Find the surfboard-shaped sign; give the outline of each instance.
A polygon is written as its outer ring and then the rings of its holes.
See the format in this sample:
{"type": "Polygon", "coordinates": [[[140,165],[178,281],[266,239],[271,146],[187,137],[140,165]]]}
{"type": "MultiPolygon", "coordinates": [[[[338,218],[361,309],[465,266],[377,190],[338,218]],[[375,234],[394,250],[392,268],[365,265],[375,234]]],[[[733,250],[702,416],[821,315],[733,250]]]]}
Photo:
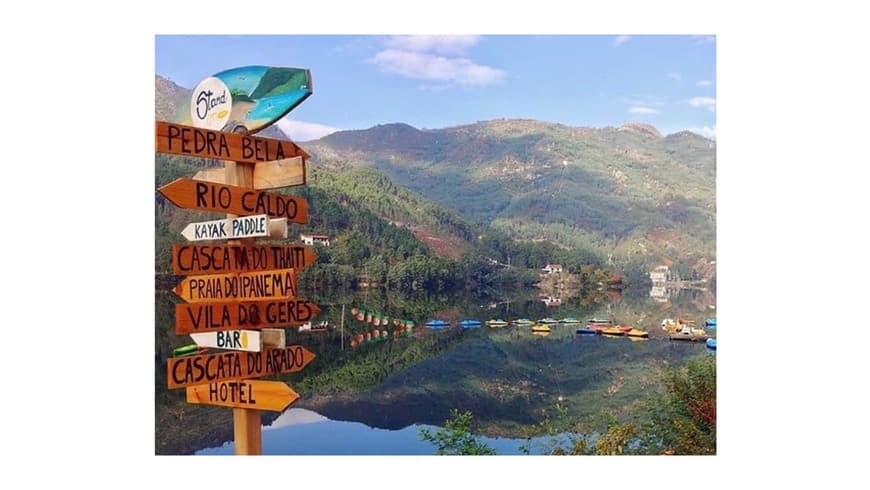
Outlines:
{"type": "Polygon", "coordinates": [[[261,66],[244,66],[223,71],[203,80],[195,87],[187,101],[182,101],[175,123],[219,131],[253,134],[275,123],[300,104],[313,93],[311,75],[309,69],[261,66]]]}

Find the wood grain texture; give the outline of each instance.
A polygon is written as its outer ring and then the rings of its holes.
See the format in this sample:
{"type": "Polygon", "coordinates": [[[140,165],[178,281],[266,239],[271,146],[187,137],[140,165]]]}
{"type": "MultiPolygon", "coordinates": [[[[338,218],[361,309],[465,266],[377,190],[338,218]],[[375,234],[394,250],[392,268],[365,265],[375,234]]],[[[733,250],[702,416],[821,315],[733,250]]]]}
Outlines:
{"type": "MultiPolygon", "coordinates": [[[[285,159],[258,163],[254,165],[252,188],[259,190],[264,190],[298,186],[306,184],[306,170],[304,158],[300,156],[285,159]]],[[[194,175],[193,179],[223,184],[231,184],[227,180],[225,169],[221,168],[210,168],[201,170],[194,175]]]]}
{"type": "Polygon", "coordinates": [[[299,395],[284,382],[276,381],[248,380],[241,380],[237,381],[226,381],[202,385],[191,386],[186,388],[186,398],[188,403],[221,406],[235,408],[246,408],[281,412],[298,399],[299,395]]]}
{"type": "Polygon", "coordinates": [[[242,301],[247,300],[252,301],[270,299],[295,298],[298,290],[298,284],[295,269],[278,269],[278,270],[208,275],[194,275],[185,277],[172,291],[181,298],[188,303],[210,302],[221,302],[235,300],[242,301]]]}
{"type": "Polygon", "coordinates": [[[231,185],[200,181],[187,178],[180,178],[158,189],[159,193],[176,206],[181,208],[228,213],[228,218],[261,214],[267,214],[273,218],[286,218],[290,221],[303,224],[308,222],[308,204],[305,199],[297,196],[277,194],[231,185]]]}
{"type": "Polygon", "coordinates": [[[217,302],[209,303],[177,304],[175,311],[175,333],[181,335],[199,332],[212,332],[246,328],[287,327],[298,326],[310,321],[320,312],[319,307],[308,299],[297,298],[284,300],[269,300],[245,302],[217,302]]]}
{"type": "Polygon", "coordinates": [[[234,445],[235,445],[235,455],[262,455],[262,431],[260,411],[256,409],[233,408],[234,445]]]}
{"type": "Polygon", "coordinates": [[[192,244],[177,244],[172,247],[171,263],[174,274],[179,275],[197,274],[201,275],[220,274],[232,272],[249,272],[291,268],[301,272],[318,259],[313,247],[301,245],[259,245],[247,246],[192,244]]]}
{"type": "Polygon", "coordinates": [[[279,160],[300,156],[306,159],[310,157],[306,152],[291,141],[273,139],[236,133],[227,133],[160,121],[155,121],[155,146],[157,152],[162,153],[208,158],[247,163],[252,163],[279,160]]]}
{"type": "Polygon", "coordinates": [[[316,356],[310,351],[301,345],[292,345],[282,349],[265,348],[260,352],[225,351],[225,352],[169,358],[167,362],[167,386],[171,389],[229,380],[254,378],[302,371],[316,356]]]}
{"type": "Polygon", "coordinates": [[[266,328],[261,330],[262,338],[262,342],[265,347],[272,348],[286,348],[286,331],[282,328],[266,328]]]}

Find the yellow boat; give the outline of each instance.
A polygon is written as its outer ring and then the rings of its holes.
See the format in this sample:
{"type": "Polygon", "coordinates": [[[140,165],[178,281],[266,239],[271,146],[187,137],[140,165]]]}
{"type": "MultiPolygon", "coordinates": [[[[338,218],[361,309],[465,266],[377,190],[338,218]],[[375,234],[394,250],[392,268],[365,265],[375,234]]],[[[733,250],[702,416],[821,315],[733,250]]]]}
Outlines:
{"type": "Polygon", "coordinates": [[[533,331],[532,333],[533,335],[545,337],[549,335],[551,333],[547,331],[533,331]]]}
{"type": "Polygon", "coordinates": [[[492,319],[485,322],[488,326],[493,327],[491,328],[506,327],[509,323],[501,319],[492,319]]]}
{"type": "Polygon", "coordinates": [[[625,335],[624,331],[617,327],[607,327],[600,330],[601,334],[603,334],[619,336],[625,335]]]}
{"type": "Polygon", "coordinates": [[[550,332],[551,330],[549,326],[545,325],[535,325],[531,328],[533,332],[550,332]]]}
{"type": "Polygon", "coordinates": [[[624,334],[630,337],[641,338],[645,338],[649,337],[649,332],[642,330],[634,328],[631,329],[624,334]]]}

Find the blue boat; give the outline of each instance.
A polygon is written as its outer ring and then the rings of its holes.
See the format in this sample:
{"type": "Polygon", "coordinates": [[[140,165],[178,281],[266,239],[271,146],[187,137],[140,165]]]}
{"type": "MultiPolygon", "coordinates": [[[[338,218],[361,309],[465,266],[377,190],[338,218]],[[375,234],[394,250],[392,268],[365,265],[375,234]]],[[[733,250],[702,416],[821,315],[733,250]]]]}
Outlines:
{"type": "Polygon", "coordinates": [[[431,321],[425,323],[425,326],[432,329],[441,329],[445,328],[449,326],[449,322],[443,320],[439,320],[435,319],[437,320],[429,320],[431,321]]]}
{"type": "Polygon", "coordinates": [[[596,330],[589,327],[581,327],[576,330],[577,335],[578,334],[589,334],[593,335],[598,334],[596,330]]]}
{"type": "Polygon", "coordinates": [[[711,329],[715,329],[717,325],[717,321],[716,318],[709,318],[705,320],[705,325],[706,327],[711,329]]]}
{"type": "Polygon", "coordinates": [[[717,345],[717,342],[715,338],[709,338],[706,340],[706,344],[708,348],[715,350],[717,345]]]}
{"type": "Polygon", "coordinates": [[[479,328],[481,325],[481,321],[473,319],[465,319],[459,322],[460,327],[464,329],[475,328],[479,328]]]}

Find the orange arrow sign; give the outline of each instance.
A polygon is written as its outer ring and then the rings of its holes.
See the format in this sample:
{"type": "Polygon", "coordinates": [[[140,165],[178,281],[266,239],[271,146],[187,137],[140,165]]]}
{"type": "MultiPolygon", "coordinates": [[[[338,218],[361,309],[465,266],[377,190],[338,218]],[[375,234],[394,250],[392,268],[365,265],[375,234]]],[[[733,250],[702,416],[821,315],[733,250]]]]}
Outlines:
{"type": "Polygon", "coordinates": [[[233,300],[253,300],[291,298],[295,298],[297,294],[297,281],[294,269],[281,269],[277,270],[209,275],[195,275],[184,278],[172,291],[188,303],[211,302],[219,302],[233,300]]]}
{"type": "Polygon", "coordinates": [[[308,204],[306,200],[297,196],[269,193],[248,188],[195,180],[187,178],[180,178],[158,189],[158,192],[175,205],[182,208],[210,211],[246,216],[258,214],[266,214],[273,218],[285,218],[296,223],[304,224],[308,222],[308,204]]]}
{"type": "Polygon", "coordinates": [[[317,256],[312,247],[296,245],[234,246],[222,245],[172,245],[172,261],[173,273],[177,275],[200,274],[216,274],[234,272],[248,272],[290,268],[300,271],[306,268],[317,260],[317,256]]]}
{"type": "Polygon", "coordinates": [[[188,403],[222,406],[236,408],[245,408],[276,411],[280,412],[299,398],[299,394],[284,383],[278,381],[241,380],[237,381],[227,381],[187,387],[186,394],[188,403]]]}
{"type": "Polygon", "coordinates": [[[235,133],[229,133],[159,121],[155,122],[155,141],[157,152],[251,163],[280,160],[298,156],[309,158],[308,154],[292,142],[235,133]]]}
{"type": "Polygon", "coordinates": [[[282,327],[297,326],[312,320],[320,311],[318,306],[306,299],[296,298],[294,299],[270,300],[243,302],[224,302],[177,304],[175,312],[175,332],[180,335],[201,332],[213,332],[247,328],[282,327]]]}
{"type": "Polygon", "coordinates": [[[316,356],[311,352],[298,344],[281,349],[265,349],[261,352],[251,352],[231,351],[201,355],[169,358],[167,364],[168,388],[179,388],[228,380],[254,378],[271,375],[298,372],[304,369],[316,356]]]}

